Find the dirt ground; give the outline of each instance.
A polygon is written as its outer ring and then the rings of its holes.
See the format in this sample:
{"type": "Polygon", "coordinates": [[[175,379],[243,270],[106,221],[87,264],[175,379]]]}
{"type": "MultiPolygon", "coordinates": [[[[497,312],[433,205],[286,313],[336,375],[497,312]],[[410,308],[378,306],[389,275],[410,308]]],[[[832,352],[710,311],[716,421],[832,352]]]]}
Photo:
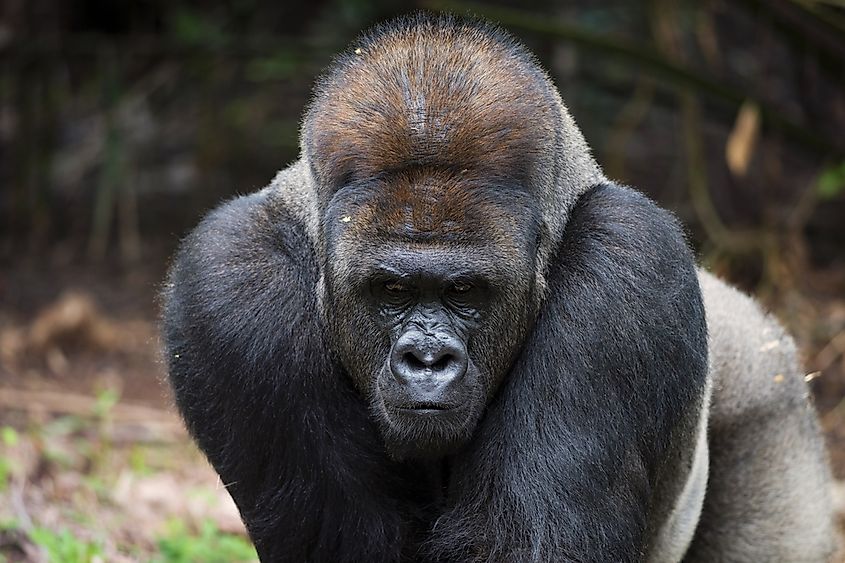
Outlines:
{"type": "Polygon", "coordinates": [[[150,260],[161,267],[127,271],[116,268],[25,265],[0,271],[0,561],[225,561],[254,558],[235,508],[214,472],[190,441],[174,409],[159,356],[156,295],[166,260],[150,260]]]}
{"type": "MultiPolygon", "coordinates": [[[[251,559],[207,542],[245,534],[235,509],[213,471],[190,442],[173,407],[159,354],[157,292],[165,271],[166,253],[147,260],[144,267],[49,265],[30,263],[0,266],[0,561],[170,561],[251,559]]],[[[798,337],[828,443],[836,479],[845,479],[845,296],[834,291],[802,296],[797,310],[786,299],[779,315],[798,337]],[[784,317],[796,311],[794,324],[784,317]]],[[[836,503],[845,504],[845,484],[837,484],[836,503]]]]}

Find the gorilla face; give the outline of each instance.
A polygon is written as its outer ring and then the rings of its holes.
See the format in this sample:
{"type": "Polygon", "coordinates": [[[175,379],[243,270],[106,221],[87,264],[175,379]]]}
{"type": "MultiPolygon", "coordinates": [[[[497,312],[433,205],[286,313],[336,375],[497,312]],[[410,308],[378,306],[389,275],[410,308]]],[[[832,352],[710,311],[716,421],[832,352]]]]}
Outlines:
{"type": "Polygon", "coordinates": [[[428,453],[434,453],[466,437],[475,425],[493,378],[484,363],[477,363],[470,354],[469,347],[492,303],[496,284],[490,282],[469,258],[470,252],[452,253],[432,248],[406,249],[400,252],[393,252],[373,271],[366,274],[362,298],[368,306],[372,320],[389,342],[389,348],[379,368],[374,366],[369,389],[373,406],[389,442],[401,442],[409,439],[422,441],[428,453]]]}
{"type": "Polygon", "coordinates": [[[328,327],[340,358],[359,391],[366,397],[391,455],[397,458],[441,456],[467,441],[515,357],[534,316],[534,285],[537,236],[529,213],[520,224],[520,206],[511,201],[497,204],[483,198],[466,182],[447,183],[419,173],[339,190],[326,212],[327,257],[324,301],[328,327]],[[404,210],[394,209],[398,189],[405,191],[404,210]],[[455,209],[455,193],[465,201],[461,209],[455,209]],[[490,217],[505,221],[497,226],[490,217]]]}
{"type": "Polygon", "coordinates": [[[500,42],[475,35],[449,34],[436,40],[390,47],[364,41],[320,84],[303,126],[303,150],[313,180],[322,276],[322,311],[330,334],[327,340],[360,392],[368,400],[389,452],[396,458],[441,456],[467,441],[514,360],[539,309],[543,267],[562,222],[557,211],[566,207],[557,198],[568,192],[557,176],[565,167],[548,147],[559,146],[563,113],[557,96],[542,71],[518,65],[500,42]],[[450,53],[464,45],[472,57],[432,59],[431,53],[447,43],[450,53]]]}

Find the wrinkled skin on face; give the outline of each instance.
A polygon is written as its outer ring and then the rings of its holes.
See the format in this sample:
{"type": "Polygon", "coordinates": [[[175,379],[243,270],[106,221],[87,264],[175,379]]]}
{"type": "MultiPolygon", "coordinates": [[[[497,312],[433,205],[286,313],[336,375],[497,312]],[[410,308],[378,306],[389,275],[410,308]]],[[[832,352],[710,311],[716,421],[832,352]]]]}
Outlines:
{"type": "Polygon", "coordinates": [[[482,200],[472,182],[433,170],[398,174],[373,184],[345,186],[335,193],[326,213],[327,262],[324,297],[326,320],[339,357],[360,393],[367,398],[390,455],[398,459],[439,457],[467,442],[513,361],[536,314],[535,266],[539,228],[528,206],[516,206],[517,213],[504,210],[524,197],[515,191],[503,201],[482,200]],[[455,217],[456,197],[466,202],[462,216],[455,217]]]}

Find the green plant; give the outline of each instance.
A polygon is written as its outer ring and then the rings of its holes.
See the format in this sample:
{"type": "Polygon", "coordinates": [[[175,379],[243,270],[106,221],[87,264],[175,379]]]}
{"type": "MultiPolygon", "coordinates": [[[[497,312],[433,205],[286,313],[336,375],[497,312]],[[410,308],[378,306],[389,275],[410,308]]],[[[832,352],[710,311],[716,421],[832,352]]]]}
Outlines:
{"type": "Polygon", "coordinates": [[[12,471],[12,465],[10,461],[4,457],[0,456],[0,492],[7,490],[12,471]]]}
{"type": "MultiPolygon", "coordinates": [[[[0,492],[6,490],[13,471],[14,465],[13,461],[5,456],[0,455],[0,492]]],[[[13,427],[5,426],[0,429],[0,444],[10,449],[15,447],[19,442],[19,436],[17,432],[13,427]]]]}
{"type": "Polygon", "coordinates": [[[13,518],[6,519],[0,520],[0,532],[11,531],[19,529],[20,526],[18,520],[13,518]]]}
{"type": "Polygon", "coordinates": [[[836,197],[845,190],[845,161],[831,166],[822,171],[817,180],[817,192],[820,197],[824,199],[831,199],[836,197]]]}
{"type": "Polygon", "coordinates": [[[133,472],[139,475],[151,475],[153,471],[148,462],[146,449],[143,446],[135,445],[130,450],[128,458],[128,464],[133,472]]]}
{"type": "Polygon", "coordinates": [[[45,549],[47,553],[47,560],[51,563],[90,563],[94,557],[103,557],[102,548],[99,543],[86,541],[75,537],[71,532],[65,529],[57,532],[36,526],[30,533],[30,539],[37,545],[45,549]]]}
{"type": "Polygon", "coordinates": [[[252,545],[242,537],[221,532],[213,522],[209,520],[203,521],[198,534],[193,534],[182,520],[172,520],[168,525],[166,534],[158,540],[160,555],[153,563],[222,563],[252,561],[257,561],[257,555],[252,545]]]}
{"type": "Polygon", "coordinates": [[[109,416],[113,408],[119,400],[120,396],[118,392],[112,389],[107,388],[99,391],[96,396],[96,400],[93,413],[96,417],[101,419],[109,416]]]}
{"type": "Polygon", "coordinates": [[[19,435],[15,429],[9,426],[5,426],[0,429],[0,440],[5,446],[10,447],[14,447],[18,444],[19,440],[19,435]]]}

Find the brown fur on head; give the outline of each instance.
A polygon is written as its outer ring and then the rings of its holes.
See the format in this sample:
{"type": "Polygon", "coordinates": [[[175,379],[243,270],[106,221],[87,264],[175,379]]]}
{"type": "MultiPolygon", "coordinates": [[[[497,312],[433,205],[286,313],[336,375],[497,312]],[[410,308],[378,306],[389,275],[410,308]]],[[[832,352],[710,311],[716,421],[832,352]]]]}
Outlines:
{"type": "Polygon", "coordinates": [[[558,104],[548,80],[523,50],[501,33],[492,34],[490,28],[469,24],[437,25],[436,20],[424,20],[426,24],[412,28],[400,26],[377,30],[356,43],[352,53],[342,58],[322,83],[306,121],[306,147],[321,189],[334,190],[339,185],[411,166],[435,165],[459,172],[471,172],[536,186],[536,171],[559,126],[558,104]]]}
{"type": "MultiPolygon", "coordinates": [[[[513,188],[495,186],[506,193],[494,195],[490,186],[469,175],[435,168],[421,167],[384,175],[361,190],[367,192],[367,196],[346,207],[341,222],[347,223],[348,236],[355,240],[378,241],[413,241],[425,243],[478,244],[494,241],[498,244],[509,247],[515,242],[513,234],[525,229],[525,222],[537,223],[537,218],[532,213],[532,201],[513,188]]],[[[522,252],[522,248],[509,248],[511,253],[522,252]]]]}
{"type": "Polygon", "coordinates": [[[393,174],[416,173],[417,182],[407,181],[398,195],[413,210],[429,209],[432,197],[437,199],[440,209],[453,209],[439,218],[439,226],[462,225],[467,230],[479,232],[468,223],[470,202],[482,216],[493,192],[514,191],[534,199],[534,206],[539,212],[545,239],[540,248],[540,268],[561,234],[568,212],[580,194],[603,179],[582,137],[566,111],[555,88],[531,55],[508,34],[488,24],[445,16],[416,15],[376,29],[355,42],[322,79],[304,122],[302,147],[314,184],[321,218],[336,191],[345,186],[379,180],[393,174]],[[420,177],[419,170],[433,172],[427,180],[420,177]],[[439,187],[430,187],[438,178],[447,178],[439,187]]]}

